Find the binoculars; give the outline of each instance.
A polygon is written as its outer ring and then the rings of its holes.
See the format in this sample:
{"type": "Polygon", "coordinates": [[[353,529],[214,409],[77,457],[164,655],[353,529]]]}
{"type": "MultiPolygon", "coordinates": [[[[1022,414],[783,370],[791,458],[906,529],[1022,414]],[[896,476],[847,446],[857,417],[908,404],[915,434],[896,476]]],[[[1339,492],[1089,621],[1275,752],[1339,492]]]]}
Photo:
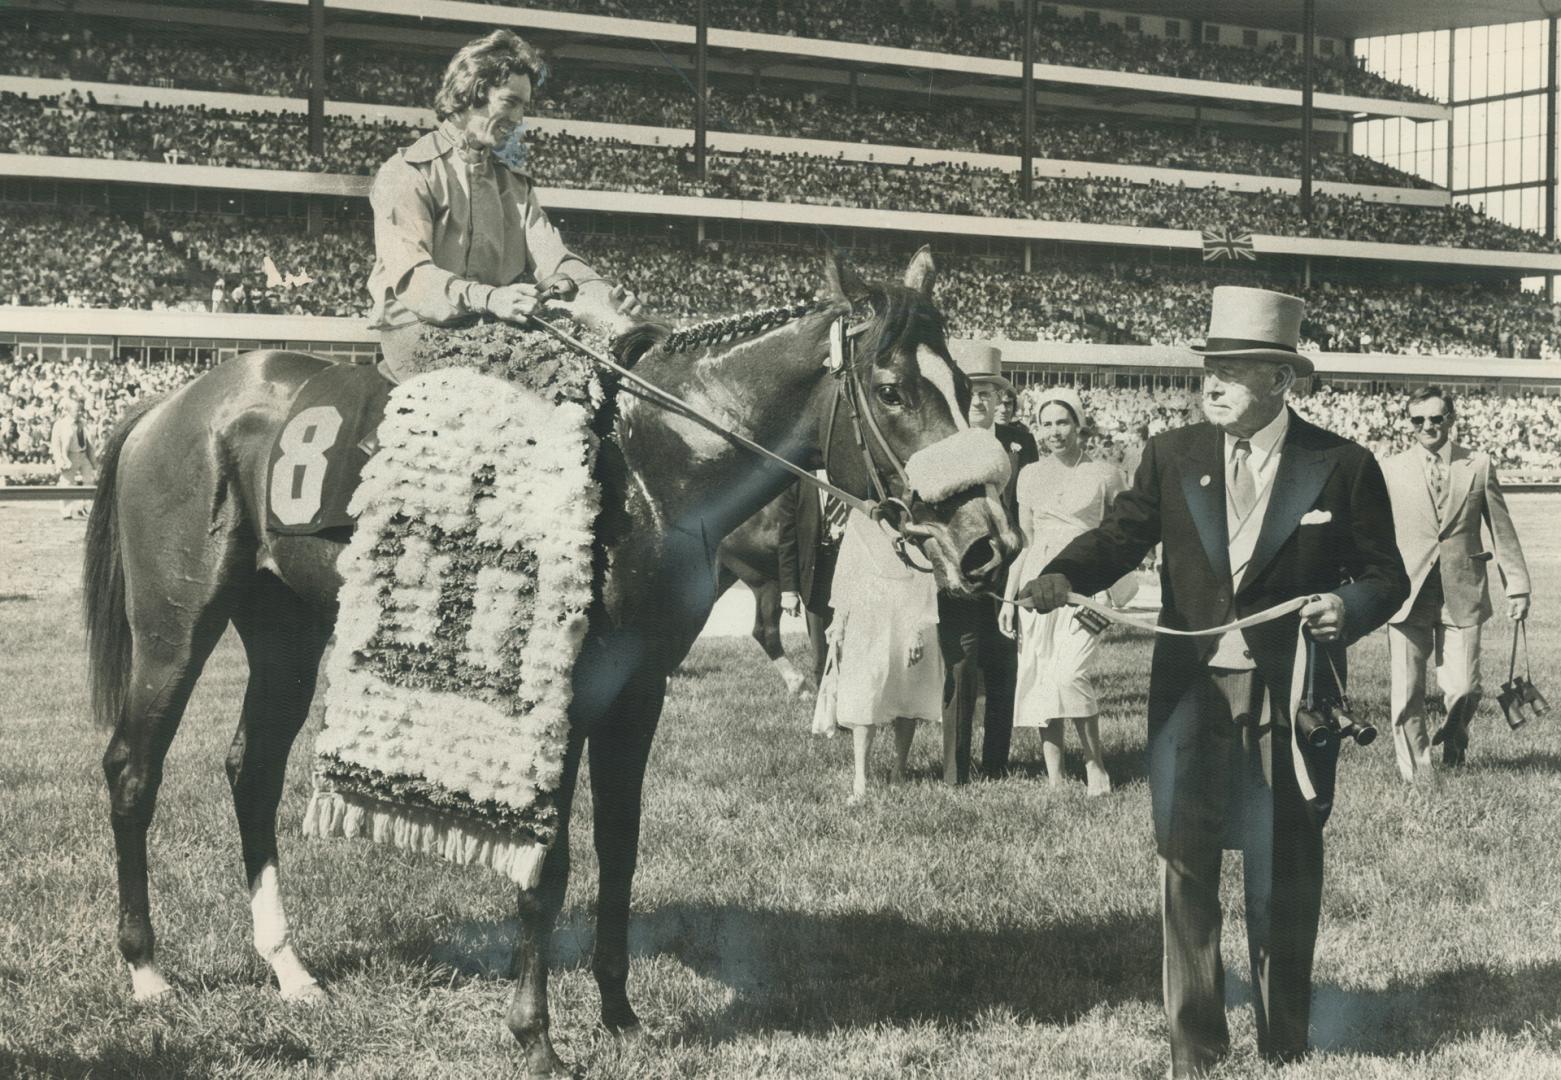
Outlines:
{"type": "Polygon", "coordinates": [[[1532,682],[1526,638],[1526,625],[1520,621],[1514,626],[1511,656],[1509,660],[1508,680],[1503,683],[1497,701],[1510,728],[1515,730],[1531,720],[1542,717],[1548,713],[1548,701],[1532,682]],[[1525,660],[1525,675],[1516,675],[1516,657],[1520,637],[1522,638],[1525,660]]]}
{"type": "Polygon", "coordinates": [[[1335,743],[1341,738],[1351,738],[1360,746],[1370,745],[1378,736],[1378,729],[1368,721],[1359,720],[1355,717],[1353,707],[1347,695],[1340,694],[1336,701],[1314,699],[1298,709],[1294,721],[1301,739],[1311,746],[1320,749],[1335,743]]]}
{"type": "Polygon", "coordinates": [[[1318,647],[1316,642],[1307,637],[1306,689],[1302,702],[1293,719],[1299,738],[1312,748],[1323,749],[1337,744],[1341,738],[1350,738],[1359,746],[1368,746],[1377,738],[1378,729],[1368,721],[1359,719],[1326,649],[1321,654],[1333,677],[1326,692],[1319,692],[1317,684],[1318,647]]]}

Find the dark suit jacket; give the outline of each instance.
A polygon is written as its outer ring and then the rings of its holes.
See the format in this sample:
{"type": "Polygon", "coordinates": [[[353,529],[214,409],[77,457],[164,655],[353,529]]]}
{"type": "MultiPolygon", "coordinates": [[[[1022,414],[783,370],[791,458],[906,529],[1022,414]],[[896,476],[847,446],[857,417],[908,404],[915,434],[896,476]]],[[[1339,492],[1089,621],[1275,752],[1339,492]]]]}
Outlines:
{"type": "MultiPolygon", "coordinates": [[[[1075,591],[1086,595],[1102,591],[1136,566],[1156,543],[1163,543],[1161,625],[1186,629],[1208,628],[1306,594],[1334,592],[1344,601],[1343,639],[1330,649],[1342,673],[1345,647],[1385,623],[1408,595],[1409,583],[1396,544],[1392,515],[1381,470],[1367,449],[1307,422],[1292,412],[1268,507],[1247,573],[1233,592],[1229,562],[1225,504],[1223,434],[1214,425],[1202,423],[1156,435],[1147,444],[1132,487],[1118,497],[1099,527],[1074,539],[1042,572],[1066,575],[1075,591]],[[1302,525],[1302,516],[1325,519],[1302,525]]],[[[1165,730],[1176,713],[1178,723],[1195,723],[1190,711],[1175,709],[1217,647],[1217,639],[1156,636],[1148,712],[1152,777],[1166,774],[1155,767],[1154,754],[1193,746],[1186,733],[1165,730]]],[[[1293,615],[1242,631],[1277,712],[1287,706],[1300,617],[1293,615]]],[[[1326,818],[1337,749],[1308,760],[1320,795],[1326,784],[1328,799],[1313,808],[1319,822],[1326,818]]],[[[1155,800],[1156,829],[1162,852],[1166,850],[1170,808],[1155,800]]]]}
{"type": "Polygon", "coordinates": [[[823,519],[819,491],[798,481],[779,497],[778,538],[778,555],[781,590],[799,593],[806,608],[818,614],[828,613],[834,560],[827,556],[821,561],[819,557],[823,530],[823,519]]]}
{"type": "Polygon", "coordinates": [[[1017,492],[1017,479],[1024,466],[1038,461],[1040,456],[1038,446],[1034,436],[1023,423],[994,423],[994,434],[1008,455],[1011,467],[1010,477],[1002,496],[1003,503],[1008,510],[1011,522],[1017,525],[1018,519],[1017,492]]]}

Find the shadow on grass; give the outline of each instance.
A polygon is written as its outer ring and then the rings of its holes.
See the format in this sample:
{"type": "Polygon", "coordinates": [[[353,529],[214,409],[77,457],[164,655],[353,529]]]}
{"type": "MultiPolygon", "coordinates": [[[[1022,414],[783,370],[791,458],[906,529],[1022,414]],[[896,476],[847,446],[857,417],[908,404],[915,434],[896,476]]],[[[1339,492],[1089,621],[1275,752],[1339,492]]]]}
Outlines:
{"type": "MultiPolygon", "coordinates": [[[[1042,1023],[1067,1023],[1102,1005],[1160,1001],[1159,917],[1148,911],[1034,927],[995,929],[924,925],[888,911],[821,913],[714,906],[672,905],[636,915],[630,924],[630,949],[635,960],[662,955],[735,991],[728,1006],[716,1016],[690,1016],[673,1037],[719,1042],[759,1031],[784,1030],[823,1034],[837,1028],[921,1022],[963,1024],[995,1011],[1042,1023]]],[[[422,958],[454,970],[458,979],[507,979],[507,966],[495,963],[497,946],[514,941],[512,925],[480,922],[463,927],[458,938],[435,947],[422,958]]],[[[590,917],[581,910],[561,925],[554,941],[554,968],[589,968],[593,934],[590,917]]],[[[348,954],[337,958],[317,957],[320,972],[337,978],[361,963],[363,956],[348,954]]]]}
{"type": "MultiPolygon", "coordinates": [[[[1514,970],[1475,965],[1433,974],[1418,986],[1400,979],[1381,991],[1353,991],[1321,983],[1313,988],[1312,1043],[1318,1050],[1385,1056],[1428,1054],[1443,1046],[1473,1040],[1482,1034],[1519,1035],[1537,1023],[1555,1017],[1554,1003],[1561,999],[1561,963],[1554,962],[1514,970]]],[[[1252,991],[1245,981],[1227,977],[1227,1006],[1250,1005],[1252,991]]]]}
{"type": "Polygon", "coordinates": [[[154,1034],[150,1047],[120,1044],[91,1056],[64,1051],[19,1052],[0,1049],[0,1075],[9,1078],[48,1078],[54,1080],[101,1080],[105,1078],[132,1078],[152,1080],[203,1080],[217,1072],[233,1072],[236,1065],[262,1061],[278,1065],[302,1065],[314,1061],[314,1055],[305,1043],[291,1035],[216,1044],[201,1040],[166,1040],[154,1034]]]}
{"type": "Polygon", "coordinates": [[[1467,770],[1478,772],[1534,772],[1561,773],[1561,754],[1550,751],[1531,751],[1511,757],[1498,757],[1472,756],[1465,766],[1467,770]]]}

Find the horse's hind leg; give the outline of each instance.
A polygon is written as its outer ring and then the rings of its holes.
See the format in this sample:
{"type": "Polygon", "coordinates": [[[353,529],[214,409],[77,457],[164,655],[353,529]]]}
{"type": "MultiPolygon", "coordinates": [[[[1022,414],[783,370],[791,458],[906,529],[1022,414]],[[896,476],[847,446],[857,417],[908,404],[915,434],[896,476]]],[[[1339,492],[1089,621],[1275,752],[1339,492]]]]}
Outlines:
{"type": "Polygon", "coordinates": [[[155,938],[150,919],[147,836],[162,775],[164,760],[200,671],[226,626],[227,617],[208,604],[188,627],[174,622],[134,629],[127,697],[102,763],[110,794],[112,828],[116,847],[119,895],[118,946],[131,971],[133,991],[137,1000],[151,1000],[172,990],[154,965],[155,938]]]}
{"type": "Polygon", "coordinates": [[[278,579],[264,572],[233,618],[248,656],[250,674],[240,722],[227,757],[226,768],[235,806],[252,909],[255,949],[274,971],[283,1000],[316,1000],[324,995],[294,952],[280,894],[276,821],[290,748],[307,718],[329,629],[319,615],[278,579]]]}

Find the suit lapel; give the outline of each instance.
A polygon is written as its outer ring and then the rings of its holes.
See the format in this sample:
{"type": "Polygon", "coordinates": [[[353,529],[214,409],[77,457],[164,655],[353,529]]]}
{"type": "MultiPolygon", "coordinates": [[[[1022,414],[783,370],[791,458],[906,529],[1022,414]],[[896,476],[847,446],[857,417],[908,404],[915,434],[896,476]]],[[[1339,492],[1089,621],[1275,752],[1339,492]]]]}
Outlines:
{"type": "Polygon", "coordinates": [[[1228,547],[1229,543],[1226,518],[1222,445],[1223,436],[1219,429],[1211,426],[1209,437],[1203,440],[1195,457],[1185,463],[1181,473],[1184,496],[1196,526],[1210,566],[1217,580],[1228,581],[1231,575],[1228,547]]]}
{"type": "Polygon", "coordinates": [[[1256,580],[1299,524],[1300,517],[1311,508],[1333,467],[1327,456],[1307,446],[1307,423],[1292,413],[1264,519],[1249,563],[1237,590],[1256,580]]]}
{"type": "Polygon", "coordinates": [[[1466,500],[1474,480],[1474,472],[1471,453],[1463,446],[1453,445],[1448,472],[1448,488],[1438,523],[1438,532],[1445,530],[1466,500]]]}

